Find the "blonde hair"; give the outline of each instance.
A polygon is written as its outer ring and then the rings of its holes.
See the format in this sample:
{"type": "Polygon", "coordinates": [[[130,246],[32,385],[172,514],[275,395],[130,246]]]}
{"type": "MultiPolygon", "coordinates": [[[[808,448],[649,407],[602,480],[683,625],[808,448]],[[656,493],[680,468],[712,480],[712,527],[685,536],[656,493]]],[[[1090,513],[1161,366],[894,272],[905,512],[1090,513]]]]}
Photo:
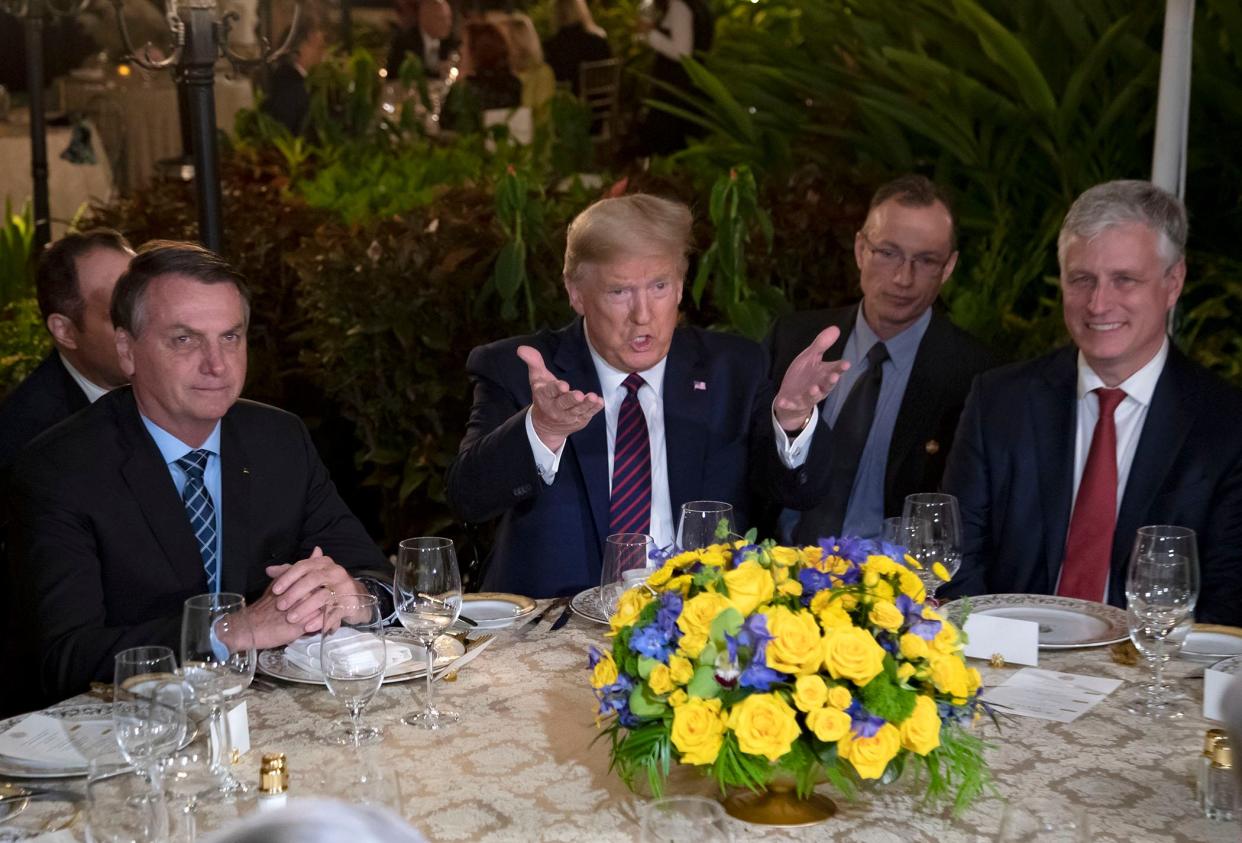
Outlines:
{"type": "Polygon", "coordinates": [[[523,13],[516,13],[509,16],[506,25],[513,72],[518,73],[526,72],[544,63],[544,56],[538,35],[530,18],[523,13]]]}
{"type": "Polygon", "coordinates": [[[566,282],[576,283],[583,278],[583,267],[604,265],[620,259],[650,257],[667,257],[679,261],[679,274],[685,275],[691,244],[692,213],[684,203],[640,193],[597,201],[577,216],[569,225],[563,273],[566,282]]]}
{"type": "Polygon", "coordinates": [[[606,37],[606,32],[594,21],[587,4],[586,0],[556,0],[553,10],[554,25],[557,30],[573,24],[581,24],[585,30],[601,37],[606,37]]]}

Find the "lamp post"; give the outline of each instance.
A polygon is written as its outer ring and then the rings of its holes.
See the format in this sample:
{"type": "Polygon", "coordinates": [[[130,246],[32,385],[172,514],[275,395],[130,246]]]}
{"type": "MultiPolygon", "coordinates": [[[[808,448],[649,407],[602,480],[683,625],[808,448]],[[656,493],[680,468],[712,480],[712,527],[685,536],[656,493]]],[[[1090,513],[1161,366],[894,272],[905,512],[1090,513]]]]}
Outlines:
{"type": "Polygon", "coordinates": [[[220,178],[219,177],[214,94],[215,63],[221,56],[229,61],[235,72],[243,72],[273,61],[285,53],[292,42],[300,17],[300,4],[295,6],[289,36],[280,48],[272,50],[266,39],[261,40],[258,58],[245,58],[229,48],[230,29],[241,17],[235,12],[220,14],[216,0],[182,0],[169,6],[168,19],[173,45],[169,55],[161,59],[152,58],[148,47],[140,57],[131,42],[123,12],[124,0],[112,0],[122,40],[130,60],[150,71],[171,69],[180,94],[188,108],[199,226],[199,239],[203,246],[218,253],[223,249],[220,178]]]}
{"type": "Polygon", "coordinates": [[[32,190],[35,230],[34,247],[36,255],[50,240],[50,213],[48,189],[48,166],[45,117],[43,95],[44,83],[43,38],[45,21],[50,17],[67,17],[75,15],[84,8],[90,0],[70,0],[64,3],[53,0],[1,0],[0,9],[23,20],[26,74],[30,103],[30,132],[32,190]]]}

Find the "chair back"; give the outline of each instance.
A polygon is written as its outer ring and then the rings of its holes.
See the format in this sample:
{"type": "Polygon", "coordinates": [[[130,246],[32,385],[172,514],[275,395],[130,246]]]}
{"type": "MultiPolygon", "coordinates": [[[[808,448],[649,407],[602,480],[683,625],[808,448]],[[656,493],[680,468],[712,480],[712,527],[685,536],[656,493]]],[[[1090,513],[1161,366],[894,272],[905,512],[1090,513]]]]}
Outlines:
{"type": "Polygon", "coordinates": [[[583,62],[579,68],[579,96],[590,108],[592,117],[591,138],[598,144],[610,145],[616,134],[615,122],[618,109],[621,71],[621,63],[616,57],[604,60],[583,62]]]}

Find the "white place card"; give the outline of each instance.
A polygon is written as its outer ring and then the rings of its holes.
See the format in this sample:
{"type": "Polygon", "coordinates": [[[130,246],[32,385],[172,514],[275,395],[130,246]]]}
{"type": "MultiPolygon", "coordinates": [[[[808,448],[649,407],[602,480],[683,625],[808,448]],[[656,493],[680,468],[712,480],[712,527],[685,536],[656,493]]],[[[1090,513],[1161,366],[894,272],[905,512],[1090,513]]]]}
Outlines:
{"type": "Polygon", "coordinates": [[[997,653],[1007,662],[1033,666],[1038,664],[1038,646],[1039,626],[1036,622],[985,614],[970,614],[963,629],[968,639],[964,652],[967,657],[989,660],[997,653]]]}
{"type": "Polygon", "coordinates": [[[1235,677],[1232,673],[1206,668],[1204,674],[1204,692],[1203,715],[1205,719],[1220,722],[1224,722],[1224,704],[1227,692],[1235,677]]]}
{"type": "MultiPolygon", "coordinates": [[[[244,754],[250,750],[250,742],[247,704],[244,700],[226,711],[225,716],[232,749],[239,754],[244,754]]],[[[213,739],[217,736],[213,735],[213,739]]]]}
{"type": "Polygon", "coordinates": [[[1071,674],[1034,668],[1023,668],[1001,685],[987,689],[980,695],[984,701],[1005,713],[1070,723],[1095,706],[1120,685],[1122,680],[1071,674]]]}

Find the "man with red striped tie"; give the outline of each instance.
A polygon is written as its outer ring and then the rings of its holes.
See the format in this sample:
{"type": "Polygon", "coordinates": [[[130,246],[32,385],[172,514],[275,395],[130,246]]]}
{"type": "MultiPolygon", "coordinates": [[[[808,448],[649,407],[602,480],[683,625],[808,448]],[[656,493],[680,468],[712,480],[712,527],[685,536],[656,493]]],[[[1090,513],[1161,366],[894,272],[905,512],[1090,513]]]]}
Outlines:
{"type": "Polygon", "coordinates": [[[483,588],[544,596],[572,593],[599,583],[603,541],[618,532],[650,533],[659,547],[672,544],[681,505],[689,500],[710,499],[732,502],[739,528],[744,525],[751,485],[746,481],[755,441],[750,432],[768,426],[772,395],[766,377],[766,358],[760,346],[744,338],[677,325],[693,220],[686,206],[650,195],[637,194],[598,201],[577,217],[569,227],[563,277],[569,300],[578,317],[566,327],[474,348],[466,365],[474,387],[474,403],[467,430],[448,476],[448,499],[462,519],[473,522],[500,518],[483,588]]]}

